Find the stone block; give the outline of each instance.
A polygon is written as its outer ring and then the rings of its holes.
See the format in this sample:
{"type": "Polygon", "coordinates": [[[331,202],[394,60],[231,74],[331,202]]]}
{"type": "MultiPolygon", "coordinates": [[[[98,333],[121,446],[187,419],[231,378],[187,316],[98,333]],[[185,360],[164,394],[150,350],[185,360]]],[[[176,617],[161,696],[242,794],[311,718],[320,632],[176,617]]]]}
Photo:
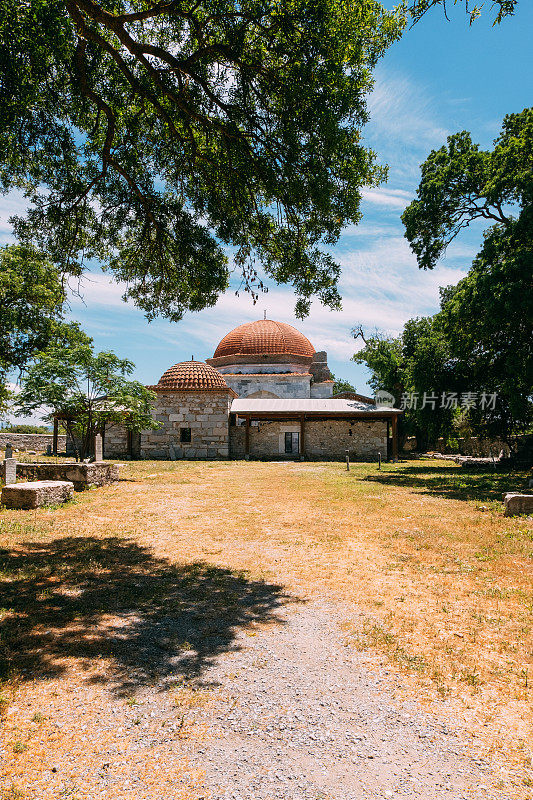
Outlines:
{"type": "Polygon", "coordinates": [[[103,443],[101,434],[95,434],[95,462],[99,462],[103,461],[103,443]]]}
{"type": "Polygon", "coordinates": [[[17,463],[15,458],[6,458],[4,462],[3,478],[6,485],[16,483],[16,477],[17,473],[16,469],[17,463]]]}
{"type": "Polygon", "coordinates": [[[119,480],[119,465],[102,461],[87,464],[70,462],[56,463],[26,463],[18,462],[17,471],[20,477],[35,481],[65,481],[73,483],[75,491],[79,491],[112,483],[119,480]]]}
{"type": "Polygon", "coordinates": [[[507,493],[504,497],[505,509],[504,516],[512,516],[520,514],[533,514],[533,494],[507,493]]]}
{"type": "Polygon", "coordinates": [[[24,482],[17,484],[12,484],[3,488],[1,496],[1,504],[8,508],[19,509],[32,509],[47,505],[53,505],[65,502],[73,497],[74,489],[73,483],[68,481],[36,481],[34,482],[24,482]]]}

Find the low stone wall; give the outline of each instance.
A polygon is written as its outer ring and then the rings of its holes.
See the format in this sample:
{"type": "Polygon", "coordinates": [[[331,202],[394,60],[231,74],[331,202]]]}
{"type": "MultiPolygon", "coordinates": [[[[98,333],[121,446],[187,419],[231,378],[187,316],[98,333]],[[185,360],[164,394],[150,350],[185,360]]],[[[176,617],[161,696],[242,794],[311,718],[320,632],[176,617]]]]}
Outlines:
{"type": "MultiPolygon", "coordinates": [[[[86,489],[106,485],[118,481],[119,477],[119,466],[105,462],[83,463],[64,462],[60,463],[49,462],[43,463],[32,463],[18,462],[16,466],[17,474],[17,479],[23,478],[29,481],[45,480],[50,481],[72,481],[75,491],[81,491],[86,489]]],[[[3,468],[3,463],[0,467],[0,478],[5,479],[2,474],[3,468]]]]}
{"type": "MultiPolygon", "coordinates": [[[[0,432],[0,450],[4,450],[7,443],[10,443],[14,450],[23,451],[27,451],[46,452],[47,446],[53,446],[53,434],[26,434],[20,433],[0,432]]],[[[58,450],[65,453],[67,439],[66,435],[58,435],[58,450]]]]}
{"type": "MultiPolygon", "coordinates": [[[[492,454],[496,459],[502,450],[506,458],[509,454],[510,450],[507,444],[501,440],[497,439],[490,440],[473,437],[461,437],[456,440],[456,444],[447,445],[443,438],[438,439],[434,449],[440,453],[453,455],[454,454],[478,457],[490,457],[492,452],[492,454]]],[[[416,437],[409,437],[405,440],[402,450],[405,452],[411,452],[416,451],[416,437]]]]}

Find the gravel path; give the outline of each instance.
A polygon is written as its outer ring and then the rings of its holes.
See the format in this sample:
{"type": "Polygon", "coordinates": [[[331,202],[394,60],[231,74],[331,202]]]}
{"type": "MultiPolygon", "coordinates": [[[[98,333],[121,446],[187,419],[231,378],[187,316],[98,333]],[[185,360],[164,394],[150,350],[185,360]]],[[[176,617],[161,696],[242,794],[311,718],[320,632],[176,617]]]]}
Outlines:
{"type": "Polygon", "coordinates": [[[191,761],[206,772],[206,785],[213,800],[272,800],[276,799],[305,800],[367,800],[381,798],[423,798],[427,800],[460,800],[473,797],[500,798],[487,764],[470,757],[466,746],[448,726],[421,711],[416,704],[393,701],[394,678],[364,668],[360,654],[345,646],[332,609],[323,604],[310,603],[287,612],[284,625],[257,628],[254,635],[241,631],[237,636],[236,649],[218,657],[202,676],[202,683],[217,687],[235,699],[230,704],[208,706],[197,711],[197,720],[206,724],[212,735],[199,748],[190,750],[191,761]]]}

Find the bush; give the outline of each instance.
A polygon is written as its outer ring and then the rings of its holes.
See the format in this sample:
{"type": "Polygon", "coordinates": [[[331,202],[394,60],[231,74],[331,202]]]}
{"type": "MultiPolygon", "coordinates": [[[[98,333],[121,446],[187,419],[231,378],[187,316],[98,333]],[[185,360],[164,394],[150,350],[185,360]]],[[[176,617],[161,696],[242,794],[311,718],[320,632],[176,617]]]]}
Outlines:
{"type": "Polygon", "coordinates": [[[0,429],[0,432],[18,433],[25,434],[44,434],[51,433],[51,429],[45,426],[39,426],[24,424],[19,424],[15,425],[11,425],[0,429]]]}

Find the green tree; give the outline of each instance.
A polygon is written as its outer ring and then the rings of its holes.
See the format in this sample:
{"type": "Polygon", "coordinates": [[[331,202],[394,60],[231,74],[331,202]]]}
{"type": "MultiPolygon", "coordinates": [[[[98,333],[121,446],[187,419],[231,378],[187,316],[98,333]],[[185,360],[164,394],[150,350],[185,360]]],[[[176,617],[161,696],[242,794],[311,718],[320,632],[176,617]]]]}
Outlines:
{"type": "Polygon", "coordinates": [[[17,368],[22,368],[35,352],[44,348],[49,340],[57,323],[62,317],[62,312],[65,299],[65,291],[59,272],[43,253],[28,245],[8,245],[0,248],[0,368],[3,372],[17,368]]]}
{"type": "Polygon", "coordinates": [[[484,151],[472,142],[470,134],[464,131],[448,138],[448,145],[431,153],[421,167],[422,175],[417,198],[402,214],[407,236],[421,268],[433,268],[449,243],[476,218],[495,223],[485,231],[483,245],[468,274],[457,286],[442,290],[440,325],[449,344],[456,377],[466,391],[498,393],[496,407],[472,408],[468,414],[473,430],[481,435],[499,435],[512,445],[512,436],[531,426],[533,382],[533,108],[506,116],[492,151],[484,151]]]}
{"type": "Polygon", "coordinates": [[[341,392],[356,392],[356,388],[347,380],[341,378],[337,378],[332,374],[332,378],[334,382],[333,391],[333,395],[341,392]]]}
{"type": "MultiPolygon", "coordinates": [[[[444,10],[444,12],[447,16],[447,0],[413,0],[409,10],[412,17],[415,22],[420,20],[430,9],[441,6],[444,10]]],[[[507,16],[514,14],[518,0],[493,0],[490,7],[496,11],[493,24],[498,24],[507,16]]],[[[476,19],[481,16],[484,4],[482,1],[480,5],[465,0],[465,10],[469,17],[471,23],[476,19]]],[[[458,0],[454,0],[454,5],[457,1],[458,0]]]]}
{"type": "Polygon", "coordinates": [[[0,186],[22,188],[32,205],[27,217],[16,222],[17,234],[44,247],[65,270],[78,272],[85,257],[97,257],[128,285],[126,293],[151,317],[160,312],[177,321],[186,309],[197,310],[213,304],[230,280],[226,246],[233,246],[246,288],[258,290],[257,263],[276,282],[293,284],[299,299],[296,313],[305,314],[312,295],[334,308],[340,303],[337,288],[339,268],[323,249],[336,241],[344,224],[359,221],[360,188],[378,183],[384,175],[372,151],[364,147],[360,131],[367,119],[365,99],[372,86],[372,69],[389,45],[398,39],[405,24],[404,8],[389,12],[375,0],[214,0],[149,3],[144,0],[28,0],[22,4],[0,0],[0,85],[3,100],[0,110],[0,186]]]}
{"type": "Polygon", "coordinates": [[[160,425],[152,419],[152,406],[155,395],[138,382],[127,379],[135,367],[129,360],[119,358],[112,352],[94,353],[91,340],[84,336],[77,337],[75,331],[71,342],[60,341],[52,342],[27,370],[22,381],[22,389],[17,398],[18,413],[27,414],[44,406],[48,409],[50,419],[57,415],[64,419],[69,434],[80,443],[80,454],[83,459],[90,453],[95,433],[104,433],[107,425],[120,424],[133,431],[155,428],[160,425]]]}
{"type": "Polygon", "coordinates": [[[492,231],[466,277],[456,285],[441,290],[442,306],[440,317],[455,363],[455,368],[471,392],[497,394],[497,401],[483,408],[478,404],[469,411],[468,417],[473,432],[483,436],[501,437],[513,448],[515,435],[532,428],[533,420],[533,241],[530,211],[504,230],[492,231]],[[529,227],[529,234],[522,231],[524,226],[529,227]]]}
{"type": "Polygon", "coordinates": [[[472,142],[470,133],[464,131],[448,137],[446,146],[431,152],[421,167],[421,179],[417,192],[418,198],[407,207],[402,216],[406,236],[421,268],[433,268],[452,240],[475,219],[485,220],[496,224],[493,230],[500,232],[511,227],[516,214],[526,214],[527,222],[519,231],[529,237],[531,221],[529,211],[533,202],[533,107],[519,113],[506,116],[499,136],[492,151],[485,151],[472,142]]]}
{"type": "Polygon", "coordinates": [[[13,397],[7,386],[7,376],[10,371],[22,369],[35,352],[44,348],[61,322],[65,295],[65,289],[58,270],[46,257],[44,253],[29,245],[18,244],[0,247],[0,413],[4,413],[13,397]]]}
{"type": "Polygon", "coordinates": [[[399,420],[399,433],[401,440],[408,435],[416,436],[418,450],[425,450],[430,446],[434,446],[440,436],[447,437],[451,432],[455,411],[442,397],[456,390],[457,377],[453,371],[449,345],[440,321],[438,316],[409,319],[399,337],[386,337],[378,334],[366,338],[361,326],[353,331],[355,338],[362,337],[365,347],[353,355],[352,361],[365,364],[371,371],[369,383],[374,393],[381,389],[394,396],[396,407],[404,407],[404,413],[399,420]]]}

